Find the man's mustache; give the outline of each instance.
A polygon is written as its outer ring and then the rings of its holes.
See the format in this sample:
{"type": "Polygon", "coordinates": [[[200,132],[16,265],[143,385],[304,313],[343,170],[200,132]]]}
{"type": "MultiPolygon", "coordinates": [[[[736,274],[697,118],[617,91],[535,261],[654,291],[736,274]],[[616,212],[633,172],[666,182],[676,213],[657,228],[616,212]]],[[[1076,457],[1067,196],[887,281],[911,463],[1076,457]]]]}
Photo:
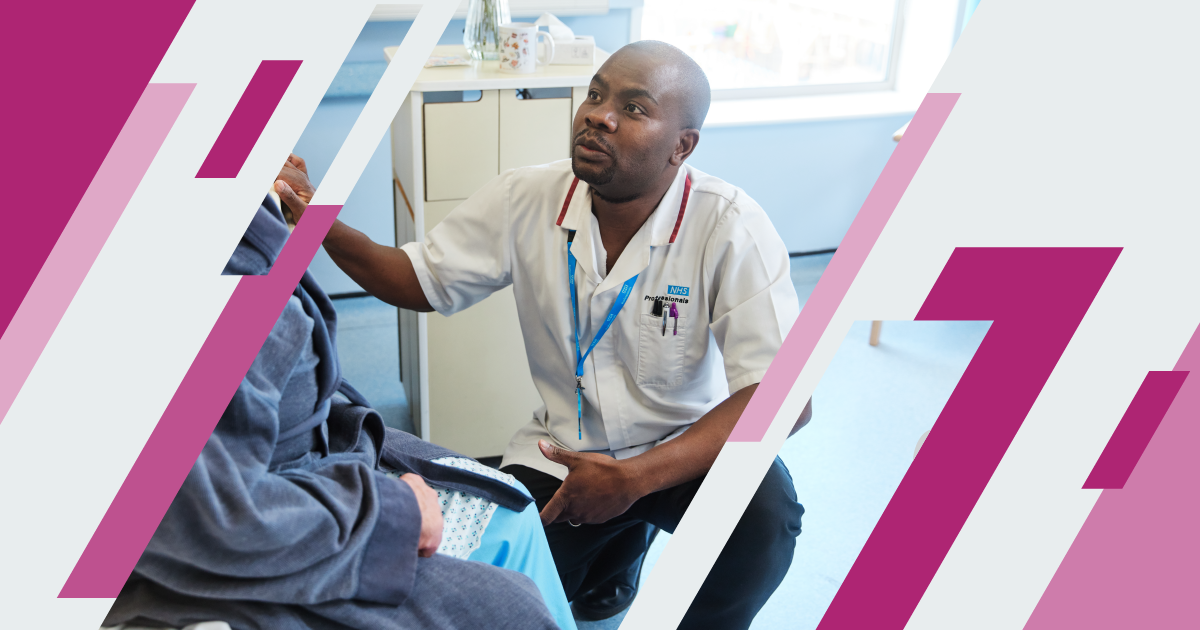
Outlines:
{"type": "Polygon", "coordinates": [[[611,145],[600,135],[589,135],[589,130],[585,129],[577,134],[574,139],[573,144],[580,144],[580,140],[587,140],[595,143],[603,148],[610,156],[614,154],[614,151],[611,145]]]}

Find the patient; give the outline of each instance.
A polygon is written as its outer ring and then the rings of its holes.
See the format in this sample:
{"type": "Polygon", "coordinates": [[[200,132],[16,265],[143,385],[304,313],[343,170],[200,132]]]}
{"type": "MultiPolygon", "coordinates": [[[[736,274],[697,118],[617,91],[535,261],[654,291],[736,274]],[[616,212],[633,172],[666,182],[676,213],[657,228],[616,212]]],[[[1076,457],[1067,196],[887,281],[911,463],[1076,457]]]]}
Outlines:
{"type": "MultiPolygon", "coordinates": [[[[235,629],[367,628],[383,630],[463,628],[516,629],[575,628],[537,513],[524,489],[511,477],[384,425],[379,415],[341,378],[336,349],[336,315],[331,301],[309,274],[305,272],[106,619],[106,624],[177,627],[210,620],[226,621],[235,629]]],[[[290,234],[280,208],[269,198],[260,207],[224,272],[237,275],[265,275],[290,234]]]]}

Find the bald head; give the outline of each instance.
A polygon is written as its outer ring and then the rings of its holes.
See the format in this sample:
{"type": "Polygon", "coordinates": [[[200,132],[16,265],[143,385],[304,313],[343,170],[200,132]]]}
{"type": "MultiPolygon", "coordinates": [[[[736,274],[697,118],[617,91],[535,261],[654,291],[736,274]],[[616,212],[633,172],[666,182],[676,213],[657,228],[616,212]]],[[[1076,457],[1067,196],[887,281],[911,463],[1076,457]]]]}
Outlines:
{"type": "Polygon", "coordinates": [[[701,129],[711,103],[711,90],[707,77],[701,68],[693,59],[680,49],[665,42],[653,40],[644,40],[629,44],[616,51],[610,58],[620,61],[621,56],[631,55],[652,61],[656,68],[655,79],[662,83],[660,89],[675,96],[679,109],[681,129],[701,129]]]}
{"type": "Polygon", "coordinates": [[[679,168],[695,149],[710,102],[710,91],[707,79],[697,64],[678,48],[662,42],[642,41],[625,46],[610,56],[593,77],[584,101],[577,110],[573,126],[572,168],[577,178],[588,183],[594,196],[612,203],[631,203],[644,197],[657,201],[672,182],[679,168]]]}

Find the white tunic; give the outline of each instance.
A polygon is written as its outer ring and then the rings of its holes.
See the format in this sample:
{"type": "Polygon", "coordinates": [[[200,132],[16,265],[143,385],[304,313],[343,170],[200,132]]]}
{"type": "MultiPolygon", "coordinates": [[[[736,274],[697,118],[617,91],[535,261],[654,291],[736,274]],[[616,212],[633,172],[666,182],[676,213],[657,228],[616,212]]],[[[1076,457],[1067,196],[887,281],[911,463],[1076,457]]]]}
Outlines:
{"type": "Polygon", "coordinates": [[[564,212],[563,205],[574,178],[569,160],[507,171],[491,181],[455,209],[420,242],[404,244],[428,301],[436,311],[446,316],[465,309],[511,283],[533,380],[544,404],[510,442],[501,465],[521,464],[564,479],[567,469],[542,457],[536,441],[543,438],[569,450],[601,452],[625,460],[676,436],[735,391],[760,381],[800,311],[786,248],[763,210],[742,190],[685,165],[653,213],[622,252],[610,273],[605,274],[605,258],[587,184],[580,182],[564,212]],[[626,280],[640,273],[627,304],[584,364],[582,440],[577,434],[576,357],[567,260],[567,230],[576,230],[571,250],[576,257],[581,349],[586,351],[626,280]],[[655,298],[676,304],[679,318],[668,318],[665,336],[662,318],[651,314],[655,298]],[[687,176],[692,180],[687,202],[680,215],[687,176]]]}

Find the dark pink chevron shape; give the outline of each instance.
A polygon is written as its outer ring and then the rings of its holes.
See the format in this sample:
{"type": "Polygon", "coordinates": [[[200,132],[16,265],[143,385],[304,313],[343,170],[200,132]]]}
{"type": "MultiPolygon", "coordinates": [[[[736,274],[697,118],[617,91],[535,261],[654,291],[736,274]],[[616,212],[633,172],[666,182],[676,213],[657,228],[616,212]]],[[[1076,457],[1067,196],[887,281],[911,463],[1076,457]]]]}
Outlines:
{"type": "Polygon", "coordinates": [[[3,60],[3,84],[22,93],[4,98],[3,113],[7,121],[0,167],[5,183],[4,207],[0,213],[4,226],[0,249],[0,333],[5,331],[130,115],[191,8],[193,0],[132,0],[120,3],[80,2],[34,2],[4,3],[5,33],[0,42],[3,60]]]}
{"type": "Polygon", "coordinates": [[[236,178],[239,172],[290,84],[301,64],[300,60],[264,60],[260,64],[218,137],[197,174],[196,178],[236,178]]]}
{"type": "Polygon", "coordinates": [[[1152,371],[1148,373],[1083,486],[1084,489],[1122,489],[1190,372],[1152,371]]]}
{"type": "Polygon", "coordinates": [[[336,217],[342,206],[310,205],[267,276],[243,276],[87,546],[59,595],[66,598],[116,598],[221,416],[336,217]]]}
{"type": "Polygon", "coordinates": [[[1120,248],[956,248],[915,319],[919,320],[993,320],[991,327],[952,394],[917,457],[906,474],[817,629],[822,630],[901,630],[906,624],[1116,260],[1120,248]]]}
{"type": "MultiPolygon", "coordinates": [[[[1200,380],[1189,376],[1184,382],[1122,488],[1103,490],[1025,626],[1025,630],[1058,630],[1064,628],[1085,628],[1089,630],[1191,630],[1200,626],[1200,605],[1196,604],[1200,587],[1200,537],[1197,533],[1200,511],[1200,380]]],[[[1175,373],[1200,372],[1200,328],[1196,329],[1174,368],[1175,373]]]]}

